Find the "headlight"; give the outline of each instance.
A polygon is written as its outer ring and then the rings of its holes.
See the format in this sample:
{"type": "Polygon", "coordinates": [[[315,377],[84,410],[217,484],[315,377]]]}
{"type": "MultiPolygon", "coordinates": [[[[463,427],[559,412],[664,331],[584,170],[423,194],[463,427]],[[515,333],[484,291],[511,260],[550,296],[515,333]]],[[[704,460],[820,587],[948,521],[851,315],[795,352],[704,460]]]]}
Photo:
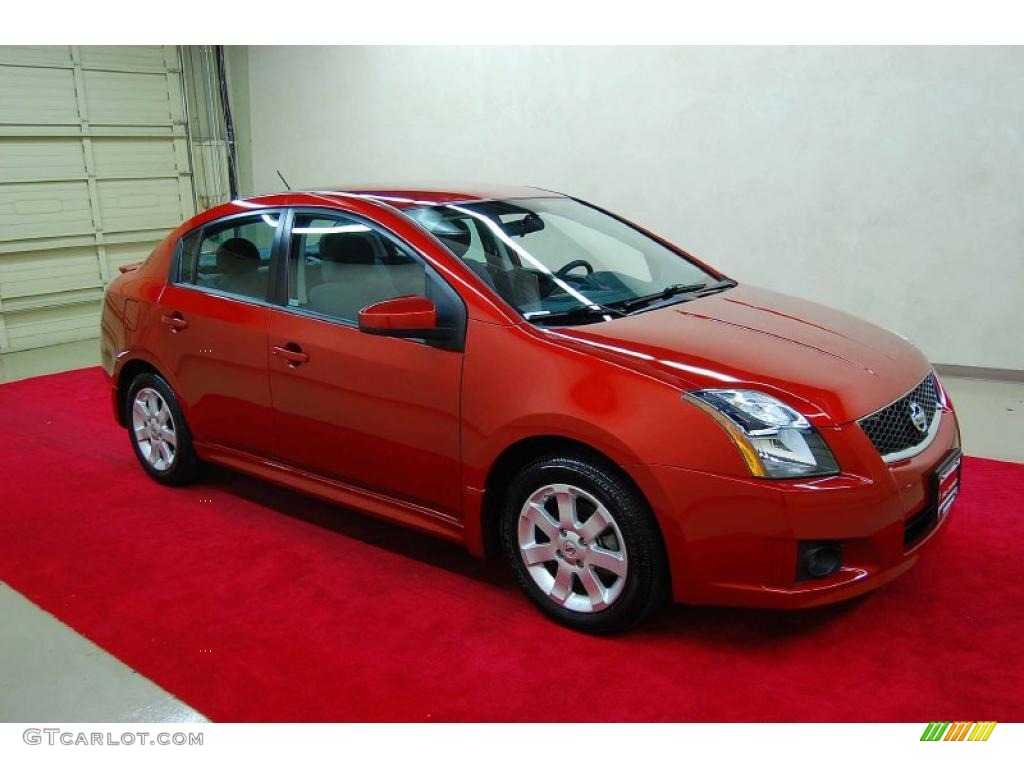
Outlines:
{"type": "Polygon", "coordinates": [[[733,439],[747,463],[752,474],[759,477],[788,478],[828,475],[838,473],[838,466],[830,450],[821,436],[800,413],[773,397],[753,390],[724,389],[710,389],[691,392],[685,395],[718,420],[733,439]]]}

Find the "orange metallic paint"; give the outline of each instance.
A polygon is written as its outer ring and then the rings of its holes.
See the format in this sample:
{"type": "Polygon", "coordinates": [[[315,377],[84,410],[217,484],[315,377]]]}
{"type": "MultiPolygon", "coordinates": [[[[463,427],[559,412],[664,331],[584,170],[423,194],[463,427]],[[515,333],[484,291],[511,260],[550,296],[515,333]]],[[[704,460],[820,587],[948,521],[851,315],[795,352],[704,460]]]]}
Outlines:
{"type": "Polygon", "coordinates": [[[280,457],[298,467],[327,477],[424,505],[457,518],[461,516],[459,473],[459,411],[463,354],[411,341],[363,333],[354,327],[282,310],[270,310],[270,346],[294,344],[309,356],[308,362],[294,366],[274,356],[270,360],[270,390],[274,408],[274,434],[280,457]]]}
{"type": "Polygon", "coordinates": [[[168,284],[161,295],[156,308],[160,314],[159,347],[160,370],[168,372],[176,383],[175,391],[186,406],[188,423],[197,440],[214,443],[263,455],[270,455],[274,448],[273,419],[268,382],[268,326],[270,310],[264,306],[168,284]],[[169,319],[188,324],[180,329],[165,323],[169,319]]]}
{"type": "MultiPolygon", "coordinates": [[[[488,196],[488,191],[421,190],[296,192],[235,201],[200,214],[168,236],[142,265],[117,277],[107,292],[102,321],[102,357],[116,405],[125,366],[142,362],[159,370],[178,395],[201,456],[323,498],[458,541],[479,555],[485,551],[488,476],[499,457],[522,441],[552,436],[582,443],[620,465],[648,499],[664,537],[677,601],[798,607],[846,598],[880,585],[909,568],[936,534],[904,553],[902,523],[924,505],[928,474],[960,439],[952,406],[944,407],[938,437],[923,454],[887,466],[854,421],[905,394],[927,374],[930,365],[912,345],[863,321],[806,301],[744,285],[716,295],[604,323],[562,328],[535,327],[524,320],[436,240],[399,210],[417,202],[466,202],[488,196]],[[436,270],[464,301],[468,318],[464,352],[442,349],[408,339],[372,335],[282,306],[233,300],[167,282],[175,245],[183,233],[230,213],[290,206],[329,208],[367,217],[405,242],[436,270]],[[754,478],[726,430],[682,393],[716,385],[765,390],[801,411],[821,431],[842,469],[839,476],[798,481],[754,478]],[[796,541],[815,538],[844,540],[844,567],[832,577],[812,582],[795,581],[796,541]],[[180,317],[188,327],[177,328],[164,317],[180,317]]],[[[540,196],[537,190],[502,190],[494,196],[540,196]]]]}
{"type": "Polygon", "coordinates": [[[361,330],[430,330],[438,328],[437,308],[429,299],[417,296],[404,296],[376,303],[363,308],[358,314],[358,325],[361,330]]]}

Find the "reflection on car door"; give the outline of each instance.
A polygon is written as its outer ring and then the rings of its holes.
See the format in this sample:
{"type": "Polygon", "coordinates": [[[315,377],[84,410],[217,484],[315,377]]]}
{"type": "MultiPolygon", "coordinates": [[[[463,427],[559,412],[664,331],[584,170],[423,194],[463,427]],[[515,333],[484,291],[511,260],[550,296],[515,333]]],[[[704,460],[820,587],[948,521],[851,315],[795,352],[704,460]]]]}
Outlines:
{"type": "Polygon", "coordinates": [[[459,412],[462,354],[416,341],[363,334],[355,324],[361,307],[397,295],[431,295],[431,281],[438,280],[412,252],[366,222],[342,215],[297,213],[288,246],[288,308],[272,309],[269,317],[270,381],[278,449],[288,463],[330,478],[411,501],[452,516],[460,516],[459,412]]]}

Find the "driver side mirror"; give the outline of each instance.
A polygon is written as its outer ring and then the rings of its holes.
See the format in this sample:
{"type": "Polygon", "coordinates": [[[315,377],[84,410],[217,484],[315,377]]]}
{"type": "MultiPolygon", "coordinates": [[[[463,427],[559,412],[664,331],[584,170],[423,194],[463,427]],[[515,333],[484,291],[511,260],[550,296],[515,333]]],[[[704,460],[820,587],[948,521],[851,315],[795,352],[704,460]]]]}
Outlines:
{"type": "Polygon", "coordinates": [[[433,302],[424,297],[411,295],[384,300],[365,307],[358,314],[358,326],[360,331],[370,334],[403,338],[416,338],[436,340],[452,338],[455,329],[439,327],[437,309],[433,302]]]}

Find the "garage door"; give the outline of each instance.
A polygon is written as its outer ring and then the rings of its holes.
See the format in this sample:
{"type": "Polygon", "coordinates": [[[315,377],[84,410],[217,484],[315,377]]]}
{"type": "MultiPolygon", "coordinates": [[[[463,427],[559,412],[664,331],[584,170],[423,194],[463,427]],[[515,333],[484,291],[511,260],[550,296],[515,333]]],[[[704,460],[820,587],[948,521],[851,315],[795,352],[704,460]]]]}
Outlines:
{"type": "Polygon", "coordinates": [[[118,266],[143,259],[166,233],[195,211],[178,52],[175,46],[0,47],[0,354],[98,337],[98,312],[105,284],[118,274],[118,266]]]}

